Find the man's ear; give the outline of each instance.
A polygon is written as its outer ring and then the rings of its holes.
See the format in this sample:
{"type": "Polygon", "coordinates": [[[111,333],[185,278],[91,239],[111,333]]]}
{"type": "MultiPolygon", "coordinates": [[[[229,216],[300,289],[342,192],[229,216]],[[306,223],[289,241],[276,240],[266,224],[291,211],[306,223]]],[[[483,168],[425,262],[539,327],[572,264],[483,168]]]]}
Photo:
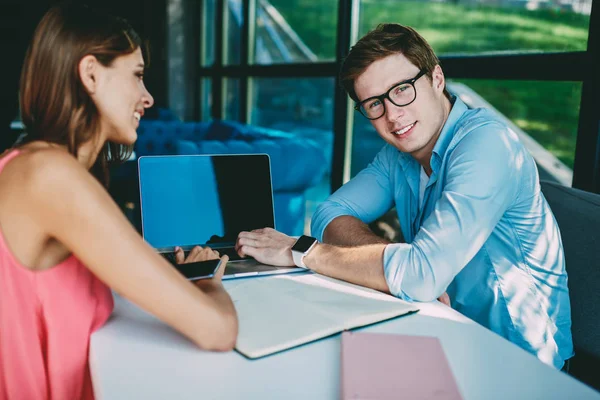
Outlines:
{"type": "Polygon", "coordinates": [[[434,68],[432,72],[432,84],[435,90],[442,93],[445,87],[445,77],[443,72],[439,64],[434,67],[434,68]]]}
{"type": "Polygon", "coordinates": [[[91,55],[85,55],[80,61],[78,66],[78,70],[80,78],[85,89],[91,96],[96,92],[98,83],[99,63],[95,56],[91,55]]]}

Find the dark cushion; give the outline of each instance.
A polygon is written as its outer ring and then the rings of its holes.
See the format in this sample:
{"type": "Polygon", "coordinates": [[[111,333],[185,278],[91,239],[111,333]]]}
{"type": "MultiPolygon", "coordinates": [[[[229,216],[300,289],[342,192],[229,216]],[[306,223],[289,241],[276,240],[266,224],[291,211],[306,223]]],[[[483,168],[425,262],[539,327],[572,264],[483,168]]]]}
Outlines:
{"type": "Polygon", "coordinates": [[[201,141],[206,135],[210,124],[206,122],[192,122],[184,123],[176,121],[164,121],[146,120],[142,120],[137,130],[138,138],[134,146],[135,151],[137,156],[150,155],[160,155],[175,154],[175,140],[180,139],[192,141],[201,141]]]}
{"type": "Polygon", "coordinates": [[[274,139],[279,138],[290,138],[294,135],[282,131],[245,124],[233,121],[213,120],[210,124],[205,140],[229,140],[233,139],[249,141],[256,140],[263,138],[270,138],[274,139]]]}
{"type": "Polygon", "coordinates": [[[293,137],[285,140],[278,140],[262,139],[249,142],[241,140],[228,140],[224,141],[214,140],[204,140],[198,141],[174,140],[174,154],[268,154],[270,159],[273,189],[276,192],[304,192],[307,188],[317,185],[322,179],[327,169],[326,161],[316,143],[306,140],[299,140],[293,137]]]}
{"type": "Polygon", "coordinates": [[[171,121],[179,121],[179,119],[175,113],[171,110],[167,108],[157,107],[152,107],[145,110],[144,116],[144,120],[150,120],[171,121]]]}
{"type": "MultiPolygon", "coordinates": [[[[577,361],[578,357],[584,358],[600,367],[600,252],[599,248],[600,240],[600,195],[587,192],[546,181],[541,182],[542,191],[548,202],[554,214],[561,232],[565,255],[572,312],[572,332],[576,355],[573,361],[577,361]]],[[[588,362],[587,368],[593,368],[588,362]]]]}

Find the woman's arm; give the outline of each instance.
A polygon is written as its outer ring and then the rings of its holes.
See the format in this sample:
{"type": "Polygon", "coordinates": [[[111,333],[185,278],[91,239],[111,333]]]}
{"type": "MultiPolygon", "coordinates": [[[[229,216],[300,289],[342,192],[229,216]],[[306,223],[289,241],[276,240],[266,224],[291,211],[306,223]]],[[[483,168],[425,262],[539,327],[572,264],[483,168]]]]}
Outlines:
{"type": "Polygon", "coordinates": [[[195,285],[189,282],[166,261],[145,243],[127,220],[102,186],[72,157],[60,151],[48,150],[29,155],[27,184],[26,184],[28,208],[32,215],[49,237],[55,238],[74,253],[96,276],[117,292],[173,327],[206,350],[229,350],[234,347],[237,336],[237,316],[233,303],[221,284],[222,270],[216,278],[200,282],[195,285]]]}

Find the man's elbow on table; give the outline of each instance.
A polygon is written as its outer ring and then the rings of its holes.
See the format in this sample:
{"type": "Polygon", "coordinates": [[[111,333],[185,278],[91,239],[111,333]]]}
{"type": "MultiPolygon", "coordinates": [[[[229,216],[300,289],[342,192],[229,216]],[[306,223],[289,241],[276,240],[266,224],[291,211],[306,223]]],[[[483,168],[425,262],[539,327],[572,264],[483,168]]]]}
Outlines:
{"type": "Polygon", "coordinates": [[[444,265],[440,265],[439,260],[429,259],[415,244],[398,243],[387,245],[384,254],[384,275],[391,294],[403,300],[409,301],[426,302],[434,301],[444,294],[448,286],[453,278],[443,272],[448,266],[444,265]],[[433,265],[439,265],[434,269],[433,265]]]}
{"type": "Polygon", "coordinates": [[[446,288],[439,288],[430,276],[420,281],[404,282],[401,284],[391,284],[388,280],[388,286],[392,295],[406,301],[421,302],[430,302],[435,300],[444,294],[446,288]]]}

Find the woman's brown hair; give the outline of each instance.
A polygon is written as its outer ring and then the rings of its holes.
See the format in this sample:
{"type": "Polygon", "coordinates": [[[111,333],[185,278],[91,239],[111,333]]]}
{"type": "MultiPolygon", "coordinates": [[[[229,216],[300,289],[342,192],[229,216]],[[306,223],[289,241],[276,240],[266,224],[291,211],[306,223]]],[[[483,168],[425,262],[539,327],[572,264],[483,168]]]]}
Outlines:
{"type": "MultiPolygon", "coordinates": [[[[421,70],[425,70],[427,75],[431,81],[433,69],[440,63],[432,48],[423,37],[410,27],[397,24],[381,24],[360,39],[351,49],[348,55],[343,62],[340,73],[340,83],[349,95],[355,102],[359,101],[354,88],[354,81],[374,62],[394,54],[401,53],[413,64],[421,70]]],[[[444,95],[450,100],[449,92],[444,88],[444,95]]]]}
{"type": "MultiPolygon", "coordinates": [[[[110,66],[117,57],[133,53],[141,44],[140,37],[125,20],[94,10],[87,6],[70,2],[53,7],[44,16],[38,25],[26,54],[21,74],[20,93],[21,117],[27,133],[23,143],[39,140],[67,146],[69,152],[77,157],[78,148],[99,132],[99,113],[94,103],[84,87],[79,76],[78,64],[85,55],[94,55],[103,66],[110,66]]],[[[130,156],[133,147],[108,142],[99,154],[91,171],[101,182],[108,186],[108,167],[110,163],[126,161],[130,156]]]]}

